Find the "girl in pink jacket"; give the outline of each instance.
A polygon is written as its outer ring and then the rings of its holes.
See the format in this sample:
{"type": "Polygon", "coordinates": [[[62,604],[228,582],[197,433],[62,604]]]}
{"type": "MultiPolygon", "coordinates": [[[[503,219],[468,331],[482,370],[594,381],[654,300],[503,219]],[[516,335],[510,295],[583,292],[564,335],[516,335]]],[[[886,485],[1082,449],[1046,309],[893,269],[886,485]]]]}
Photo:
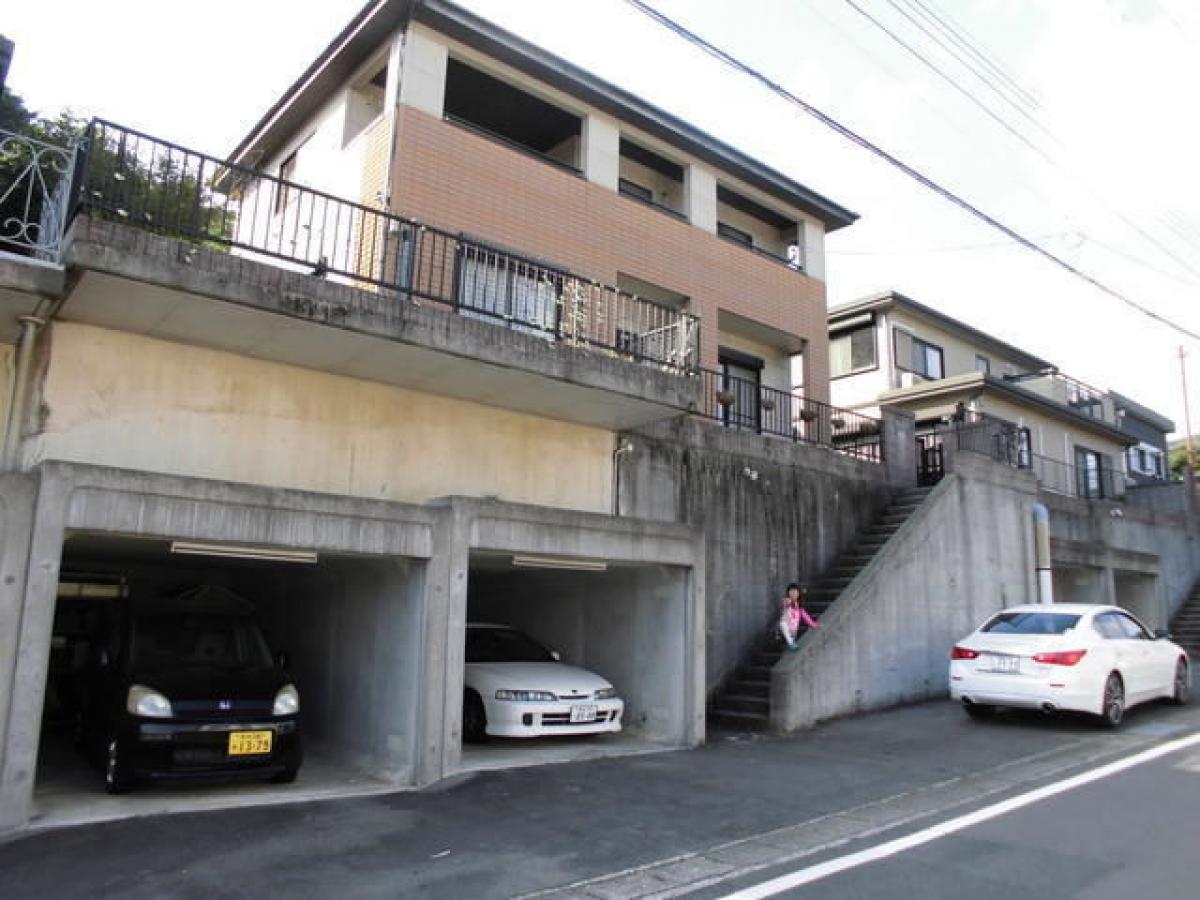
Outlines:
{"type": "Polygon", "coordinates": [[[786,588],[786,593],[781,602],[781,613],[779,623],[780,630],[789,651],[796,651],[799,647],[797,636],[801,623],[812,629],[819,625],[803,607],[804,598],[802,590],[798,584],[792,583],[786,588]]]}

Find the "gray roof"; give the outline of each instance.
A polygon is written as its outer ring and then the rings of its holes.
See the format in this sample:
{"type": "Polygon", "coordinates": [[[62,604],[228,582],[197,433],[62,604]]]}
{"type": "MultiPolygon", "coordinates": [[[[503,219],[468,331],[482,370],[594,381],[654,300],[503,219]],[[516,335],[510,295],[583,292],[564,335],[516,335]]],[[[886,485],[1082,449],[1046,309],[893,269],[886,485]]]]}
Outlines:
{"type": "Polygon", "coordinates": [[[858,314],[900,306],[904,307],[932,321],[939,326],[981,347],[990,348],[1011,358],[1031,371],[1038,371],[1058,368],[1054,364],[1038,357],[926,305],[918,302],[896,291],[886,291],[830,308],[826,316],[831,326],[837,321],[858,314]]]}
{"type": "Polygon", "coordinates": [[[575,97],[691,155],[785,203],[819,219],[830,232],[856,221],[858,215],[712,136],[653,105],[445,0],[374,0],[368,3],[255,125],[233,151],[229,161],[254,166],[273,153],[371,56],[390,35],[414,19],[526,74],[575,97]]]}

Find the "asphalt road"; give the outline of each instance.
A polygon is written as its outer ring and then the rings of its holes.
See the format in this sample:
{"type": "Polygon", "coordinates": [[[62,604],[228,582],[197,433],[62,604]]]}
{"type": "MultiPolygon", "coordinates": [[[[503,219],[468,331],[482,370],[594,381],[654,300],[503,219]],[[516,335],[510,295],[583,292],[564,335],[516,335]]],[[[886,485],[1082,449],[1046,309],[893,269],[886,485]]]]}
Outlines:
{"type": "MultiPolygon", "coordinates": [[[[1200,730],[1200,707],[1155,706],[1132,712],[1122,733],[1104,733],[1088,721],[1017,714],[982,723],[970,721],[949,701],[858,717],[784,739],[721,735],[697,750],[481,774],[434,790],[275,807],[173,815],[35,833],[0,844],[0,894],[8,900],[25,897],[337,897],[509,897],[551,889],[561,896],[622,897],[729,888],[789,859],[815,858],[851,841],[862,841],[1027,789],[1068,772],[1160,743],[1176,734],[1200,730]]],[[[1129,799],[1132,811],[1159,801],[1129,799]]],[[[1111,822],[1127,813],[1114,807],[1105,814],[1111,822]]],[[[1032,846],[1023,859],[1036,860],[1032,846]]]]}
{"type": "MultiPolygon", "coordinates": [[[[1086,898],[1090,900],[1195,900],[1200,894],[1200,827],[1200,743],[1048,799],[914,848],[778,894],[815,900],[889,900],[897,897],[1008,900],[1018,897],[1086,898]]],[[[738,884],[725,884],[720,894],[728,894],[784,873],[772,870],[738,884]]],[[[868,847],[847,847],[847,852],[871,852],[868,847]]]]}

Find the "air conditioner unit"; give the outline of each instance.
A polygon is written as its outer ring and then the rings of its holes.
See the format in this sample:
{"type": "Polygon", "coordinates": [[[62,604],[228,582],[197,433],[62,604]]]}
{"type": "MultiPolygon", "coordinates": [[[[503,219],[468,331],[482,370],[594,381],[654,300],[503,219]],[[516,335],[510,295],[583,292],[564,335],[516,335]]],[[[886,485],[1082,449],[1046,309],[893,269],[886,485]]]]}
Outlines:
{"type": "Polygon", "coordinates": [[[899,375],[899,388],[910,388],[922,383],[926,380],[921,376],[912,372],[901,372],[899,375]]]}

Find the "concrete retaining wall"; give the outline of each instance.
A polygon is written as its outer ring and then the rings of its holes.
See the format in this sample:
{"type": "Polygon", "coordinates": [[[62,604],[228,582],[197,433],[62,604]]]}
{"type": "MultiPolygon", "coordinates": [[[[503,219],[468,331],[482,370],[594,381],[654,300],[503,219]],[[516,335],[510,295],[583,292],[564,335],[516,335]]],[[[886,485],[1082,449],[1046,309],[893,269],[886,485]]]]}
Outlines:
{"type": "Polygon", "coordinates": [[[960,458],[956,473],[946,477],[841,596],[797,654],[785,655],[773,670],[771,694],[772,728],[791,731],[832,717],[940,695],[948,690],[947,653],[954,641],[973,630],[985,616],[1004,606],[1027,602],[1036,596],[1031,510],[1038,497],[1033,476],[977,458],[960,458]]]}
{"type": "Polygon", "coordinates": [[[712,423],[682,418],[627,434],[635,449],[621,460],[619,498],[621,514],[684,523],[705,531],[707,596],[706,687],[711,694],[738,664],[766,626],[788,581],[814,581],[879,513],[895,492],[884,466],[854,459],[830,450],[724,429],[712,423]]]}

